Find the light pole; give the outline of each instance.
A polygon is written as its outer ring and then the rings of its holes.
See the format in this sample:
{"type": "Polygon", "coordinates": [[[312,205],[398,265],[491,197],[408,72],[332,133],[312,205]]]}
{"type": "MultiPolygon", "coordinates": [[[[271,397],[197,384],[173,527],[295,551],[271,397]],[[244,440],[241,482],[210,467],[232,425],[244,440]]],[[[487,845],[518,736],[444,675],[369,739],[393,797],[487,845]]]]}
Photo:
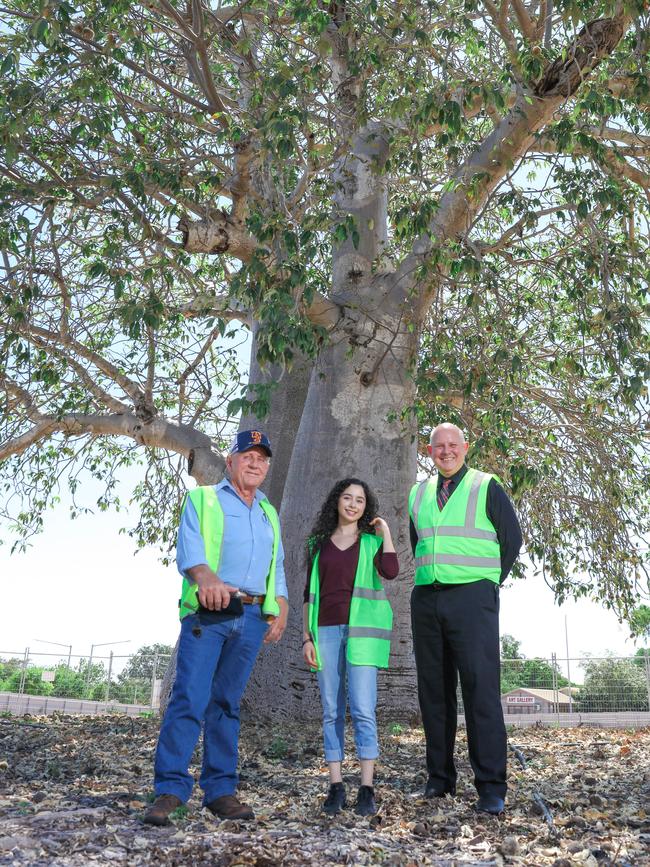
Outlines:
{"type": "Polygon", "coordinates": [[[71,657],[72,645],[63,643],[46,640],[36,639],[32,639],[37,642],[66,647],[68,648],[68,658],[67,667],[70,668],[71,662],[71,657]]]}
{"type": "Polygon", "coordinates": [[[566,614],[565,616],[565,640],[566,644],[567,666],[567,675],[569,682],[569,713],[572,713],[573,708],[572,705],[572,685],[570,671],[569,649],[568,632],[568,619],[566,614]]]}
{"type": "Polygon", "coordinates": [[[91,668],[94,650],[97,647],[120,644],[126,643],[130,643],[130,640],[124,640],[120,641],[115,641],[91,644],[90,656],[89,657],[86,681],[86,691],[89,685],[91,673],[91,668]]]}

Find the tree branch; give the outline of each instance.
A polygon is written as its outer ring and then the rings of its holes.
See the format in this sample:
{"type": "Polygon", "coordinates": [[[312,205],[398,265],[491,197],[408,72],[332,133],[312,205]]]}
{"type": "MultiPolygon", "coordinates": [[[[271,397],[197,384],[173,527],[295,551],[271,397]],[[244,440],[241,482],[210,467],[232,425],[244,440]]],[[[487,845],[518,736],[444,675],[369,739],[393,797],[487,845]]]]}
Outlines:
{"type": "MultiPolygon", "coordinates": [[[[98,385],[96,381],[71,354],[50,341],[37,336],[29,326],[25,325],[17,328],[18,332],[35,345],[43,349],[49,354],[64,361],[77,375],[84,385],[97,401],[111,411],[117,413],[122,413],[128,411],[128,407],[98,385]]],[[[61,340],[64,344],[69,342],[69,338],[62,334],[61,340]]]]}
{"type": "Polygon", "coordinates": [[[509,0],[502,0],[500,10],[498,10],[493,0],[483,0],[485,6],[498,32],[501,37],[508,52],[513,68],[516,72],[517,80],[524,81],[524,76],[515,37],[507,22],[507,13],[509,0]]]}
{"type": "Polygon", "coordinates": [[[192,221],[186,216],[179,221],[178,227],[183,236],[182,245],[185,250],[190,253],[222,254],[226,253],[243,262],[249,262],[258,248],[257,240],[247,232],[244,225],[223,211],[217,211],[202,219],[192,221]]]}
{"type": "MultiPolygon", "coordinates": [[[[432,251],[447,240],[464,236],[491,193],[519,159],[535,145],[538,132],[549,122],[560,105],[577,90],[579,85],[617,46],[631,20],[630,12],[622,11],[614,18],[597,20],[586,25],[560,58],[550,65],[533,92],[522,88],[513,107],[500,123],[458,170],[453,179],[453,188],[441,196],[438,208],[430,224],[428,232],[417,240],[411,254],[405,258],[396,275],[398,290],[405,293],[412,284],[419,265],[427,261],[432,251]]],[[[430,283],[421,289],[419,316],[423,317],[436,286],[430,283]]]]}
{"type": "MultiPolygon", "coordinates": [[[[606,169],[614,176],[619,179],[624,177],[642,187],[646,192],[650,190],[650,174],[644,172],[629,164],[619,150],[601,145],[598,152],[601,157],[606,169]]],[[[549,138],[543,137],[535,143],[534,150],[541,153],[552,154],[567,153],[558,148],[556,143],[549,138]]],[[[595,154],[589,150],[575,145],[567,155],[581,156],[591,159],[596,165],[601,165],[595,154]]]]}
{"type": "Polygon", "coordinates": [[[201,451],[210,453],[214,462],[225,468],[225,461],[218,453],[214,452],[210,438],[196,429],[180,424],[173,424],[159,417],[145,424],[136,414],[115,414],[111,415],[70,413],[61,417],[43,416],[30,431],[9,441],[0,448],[0,460],[5,460],[12,456],[21,454],[32,445],[42,441],[55,433],[60,433],[66,436],[124,436],[133,440],[140,445],[155,448],[161,448],[189,458],[192,452],[201,451]]]}
{"type": "Polygon", "coordinates": [[[483,255],[496,252],[503,249],[514,235],[521,234],[524,228],[533,222],[536,223],[542,218],[559,211],[576,210],[578,205],[565,203],[564,204],[546,208],[532,214],[527,214],[522,217],[505,231],[498,240],[492,243],[479,243],[475,245],[483,255]]]}
{"type": "Polygon", "coordinates": [[[519,25],[524,36],[528,41],[532,43],[536,41],[536,32],[535,27],[522,0],[512,0],[512,6],[519,25]]]}
{"type": "Polygon", "coordinates": [[[75,339],[70,337],[64,338],[59,334],[29,323],[26,327],[31,335],[36,335],[55,347],[59,344],[71,348],[79,356],[89,361],[110,379],[120,386],[123,390],[133,401],[136,406],[141,406],[144,401],[144,395],[139,386],[125,375],[114,365],[98,353],[90,349],[75,339]]]}

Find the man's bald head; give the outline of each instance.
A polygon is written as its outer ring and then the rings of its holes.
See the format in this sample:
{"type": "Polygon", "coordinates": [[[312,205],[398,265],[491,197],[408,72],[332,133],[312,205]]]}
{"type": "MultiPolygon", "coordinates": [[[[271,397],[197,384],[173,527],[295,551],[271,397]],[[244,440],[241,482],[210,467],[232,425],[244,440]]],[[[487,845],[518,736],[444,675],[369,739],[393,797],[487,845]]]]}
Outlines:
{"type": "Polygon", "coordinates": [[[452,434],[456,435],[461,443],[466,443],[462,429],[451,423],[441,423],[432,430],[430,437],[430,445],[432,445],[437,434],[440,435],[446,432],[452,434]]]}
{"type": "Polygon", "coordinates": [[[468,447],[463,433],[456,425],[449,423],[442,423],[432,430],[428,450],[433,459],[434,463],[441,474],[446,477],[451,477],[463,466],[468,447]]]}

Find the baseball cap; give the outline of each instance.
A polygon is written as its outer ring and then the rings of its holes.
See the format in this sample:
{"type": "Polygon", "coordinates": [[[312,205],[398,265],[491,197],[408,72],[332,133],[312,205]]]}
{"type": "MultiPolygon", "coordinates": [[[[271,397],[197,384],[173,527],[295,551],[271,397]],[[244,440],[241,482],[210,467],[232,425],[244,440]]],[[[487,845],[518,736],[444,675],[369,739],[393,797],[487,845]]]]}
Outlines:
{"type": "Polygon", "coordinates": [[[236,434],[231,445],[229,454],[244,452],[256,446],[265,449],[270,458],[272,455],[271,446],[268,438],[265,433],[257,430],[245,430],[236,434]]]}

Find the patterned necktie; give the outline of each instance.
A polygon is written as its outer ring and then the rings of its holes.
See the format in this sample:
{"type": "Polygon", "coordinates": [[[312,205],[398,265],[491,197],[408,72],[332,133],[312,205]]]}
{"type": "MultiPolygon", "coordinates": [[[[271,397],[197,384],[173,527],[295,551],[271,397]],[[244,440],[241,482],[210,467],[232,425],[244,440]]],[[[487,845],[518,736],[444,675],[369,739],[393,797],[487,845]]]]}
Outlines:
{"type": "Polygon", "coordinates": [[[441,511],[447,502],[450,496],[449,487],[451,483],[451,479],[445,479],[442,484],[438,491],[437,500],[438,507],[441,511]]]}

